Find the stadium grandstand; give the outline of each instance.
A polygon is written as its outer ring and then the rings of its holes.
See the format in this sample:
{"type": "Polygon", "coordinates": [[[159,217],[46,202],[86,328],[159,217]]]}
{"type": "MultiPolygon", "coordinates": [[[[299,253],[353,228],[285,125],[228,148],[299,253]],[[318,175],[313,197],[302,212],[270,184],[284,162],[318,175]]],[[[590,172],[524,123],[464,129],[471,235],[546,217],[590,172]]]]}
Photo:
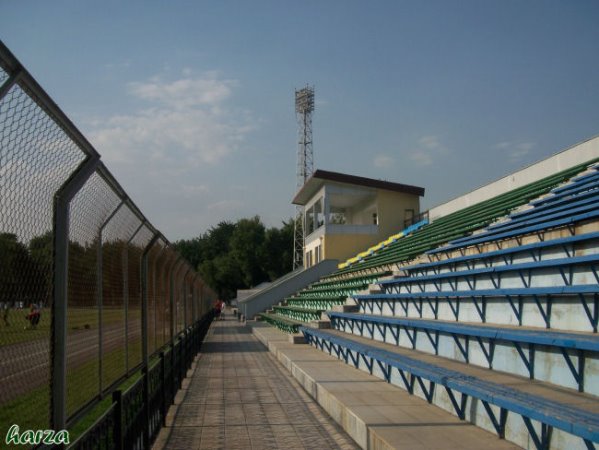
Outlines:
{"type": "MultiPolygon", "coordinates": [[[[423,213],[419,210],[422,188],[384,185],[410,197],[399,208],[401,226],[383,240],[383,217],[393,198],[376,192],[380,182],[328,172],[312,178],[305,200],[312,215],[312,232],[327,225],[326,213],[340,214],[347,203],[339,196],[320,198],[321,181],[362,183],[360,220],[333,224],[368,232],[366,249],[341,249],[342,260],[320,258],[320,246],[313,240],[314,262],[239,300],[248,320],[274,296],[280,302],[244,327],[225,309],[215,323],[217,296],[195,269],[143,214],[101,160],[99,154],[7,48],[0,41],[0,132],[5,176],[0,187],[0,304],[4,323],[0,335],[0,428],[7,448],[133,449],[164,448],[453,448],[597,449],[599,436],[599,136],[423,213]],[[59,435],[62,439],[42,444],[41,437],[59,435]]],[[[323,245],[324,258],[335,252],[323,245]]]]}
{"type": "Polygon", "coordinates": [[[590,141],[596,154],[562,170],[547,170],[545,162],[536,164],[545,172],[533,181],[506,188],[477,202],[452,201],[453,209],[400,232],[340,264],[338,270],[290,296],[256,318],[305,341],[312,346],[483,429],[523,448],[593,449],[599,441],[599,338],[597,334],[599,311],[599,138],[590,141]]]}

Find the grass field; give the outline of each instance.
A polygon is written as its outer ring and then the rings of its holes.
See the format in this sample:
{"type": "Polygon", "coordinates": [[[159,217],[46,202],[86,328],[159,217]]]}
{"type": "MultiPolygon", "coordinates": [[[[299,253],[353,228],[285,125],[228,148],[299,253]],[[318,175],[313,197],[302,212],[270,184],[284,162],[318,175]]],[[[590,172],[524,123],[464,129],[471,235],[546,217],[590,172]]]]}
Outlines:
{"type": "MultiPolygon", "coordinates": [[[[43,309],[39,323],[35,329],[31,329],[28,321],[24,318],[28,313],[27,309],[20,310],[12,309],[9,315],[9,320],[10,326],[6,326],[4,322],[0,322],[0,346],[32,341],[43,339],[49,339],[51,322],[51,314],[49,309],[43,309]]],[[[98,329],[98,310],[94,308],[69,308],[67,312],[67,320],[68,332],[72,332],[83,329],[98,329]]],[[[109,325],[124,322],[124,309],[118,308],[103,308],[103,325],[109,325]]],[[[140,308],[129,310],[129,320],[141,320],[140,308]]]]}
{"type": "MultiPolygon", "coordinates": [[[[49,409],[50,389],[47,385],[35,389],[6,404],[0,406],[0,448],[7,448],[3,438],[11,424],[18,424],[21,430],[28,429],[47,429],[49,422],[49,409]]],[[[67,374],[67,411],[69,415],[90,401],[94,396],[98,395],[98,363],[96,358],[81,365],[67,374]]],[[[125,352],[124,347],[106,354],[103,363],[105,379],[115,380],[124,375],[124,364],[125,352]]],[[[97,405],[90,414],[86,415],[81,424],[76,424],[72,431],[83,432],[107,409],[111,401],[109,396],[97,405]]],[[[139,378],[140,374],[133,374],[118,387],[124,389],[131,385],[139,378]]],[[[129,351],[141,354],[141,341],[130,343],[129,351]]],[[[71,440],[75,439],[71,435],[71,440]]]]}
{"type": "MultiPolygon", "coordinates": [[[[7,448],[4,438],[9,427],[13,424],[18,424],[21,430],[30,429],[45,429],[49,426],[50,389],[49,380],[42,386],[33,388],[28,392],[10,401],[0,405],[0,448],[7,448]]],[[[71,415],[99,395],[99,371],[97,353],[91,350],[88,361],[73,362],[77,365],[68,368],[66,401],[67,405],[67,415],[71,415]]],[[[49,310],[44,310],[36,330],[22,328],[29,323],[24,318],[28,310],[13,310],[9,319],[11,326],[7,328],[0,320],[0,347],[8,345],[22,344],[37,341],[43,342],[48,345],[50,334],[50,325],[51,315],[49,310]]],[[[126,370],[126,356],[124,346],[104,353],[102,364],[102,380],[104,389],[123,376],[126,370]]],[[[97,309],[71,308],[68,312],[68,333],[74,333],[80,330],[98,329],[98,313],[97,309]]],[[[110,394],[98,403],[93,410],[71,428],[71,442],[105,412],[112,402],[110,394]]],[[[138,335],[128,341],[129,368],[141,362],[141,336],[138,335]]],[[[107,326],[124,325],[124,309],[104,308],[103,324],[107,326]]],[[[126,389],[139,379],[141,373],[132,373],[117,389],[126,389]]],[[[131,321],[141,320],[140,309],[129,310],[131,321]]],[[[157,355],[152,360],[158,360],[157,355]]]]}
{"type": "MultiPolygon", "coordinates": [[[[109,408],[112,403],[112,396],[107,396],[86,415],[69,429],[71,441],[73,441],[82,434],[109,408]]],[[[118,389],[124,391],[134,384],[142,377],[142,371],[137,371],[119,385],[118,389]]],[[[159,360],[158,356],[155,356],[150,359],[149,365],[151,369],[159,360]]]]}

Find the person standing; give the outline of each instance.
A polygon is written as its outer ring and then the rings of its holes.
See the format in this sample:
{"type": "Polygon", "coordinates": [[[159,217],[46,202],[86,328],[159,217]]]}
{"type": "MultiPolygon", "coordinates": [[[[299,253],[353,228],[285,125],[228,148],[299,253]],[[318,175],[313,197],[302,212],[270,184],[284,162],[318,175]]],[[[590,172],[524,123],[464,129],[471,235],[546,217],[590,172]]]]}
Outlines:
{"type": "Polygon", "coordinates": [[[214,305],[215,314],[215,318],[218,319],[220,318],[221,312],[221,300],[219,299],[217,299],[214,305]]]}
{"type": "Polygon", "coordinates": [[[3,303],[3,320],[5,324],[6,327],[10,327],[9,320],[10,305],[8,301],[7,301],[3,303]]]}
{"type": "Polygon", "coordinates": [[[224,320],[224,316],[225,302],[222,300],[220,300],[220,304],[219,306],[220,312],[219,316],[220,320],[224,320]]]}

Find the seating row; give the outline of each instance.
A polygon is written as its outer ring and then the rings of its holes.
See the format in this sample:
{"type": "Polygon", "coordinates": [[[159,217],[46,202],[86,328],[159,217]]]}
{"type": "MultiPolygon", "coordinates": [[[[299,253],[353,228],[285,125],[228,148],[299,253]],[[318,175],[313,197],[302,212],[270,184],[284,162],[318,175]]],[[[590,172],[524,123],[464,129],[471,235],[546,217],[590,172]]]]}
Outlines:
{"type": "Polygon", "coordinates": [[[340,270],[274,309],[268,320],[289,332],[300,331],[308,343],[452,413],[521,446],[542,449],[592,449],[599,440],[599,211],[599,173],[595,166],[582,165],[437,220],[350,268],[340,270]],[[330,330],[322,319],[329,318],[330,330]]]}
{"type": "Polygon", "coordinates": [[[577,438],[588,448],[594,448],[594,443],[599,442],[599,413],[593,396],[568,390],[558,390],[554,387],[530,381],[526,382],[520,377],[508,374],[494,375],[493,371],[468,364],[417,352],[344,334],[335,330],[319,330],[303,327],[300,329],[308,343],[320,349],[405,390],[453,412],[461,419],[470,421],[483,428],[494,430],[499,437],[508,439],[522,445],[527,443],[521,439],[522,429],[515,420],[518,416],[537,449],[550,448],[552,439],[561,441],[563,448],[575,448],[579,442],[572,438],[577,438]]]}
{"type": "Polygon", "coordinates": [[[484,227],[513,210],[540,196],[545,194],[565,181],[586,169],[588,164],[582,164],[563,171],[527,185],[437,219],[411,235],[397,241],[379,252],[367,257],[360,263],[341,270],[330,276],[354,272],[367,272],[373,270],[379,270],[383,267],[404,262],[451,240],[466,236],[476,230],[484,227]]]}
{"type": "Polygon", "coordinates": [[[369,315],[328,311],[327,314],[331,321],[332,328],[344,332],[400,346],[459,360],[491,369],[517,374],[590,393],[599,396],[599,385],[585,385],[585,372],[593,373],[599,369],[599,362],[593,360],[599,351],[599,340],[596,335],[581,333],[547,331],[541,332],[537,329],[519,327],[515,328],[483,324],[369,315]],[[571,376],[566,378],[563,370],[556,370],[556,367],[564,366],[571,376]],[[417,338],[422,335],[424,340],[417,338]]]}

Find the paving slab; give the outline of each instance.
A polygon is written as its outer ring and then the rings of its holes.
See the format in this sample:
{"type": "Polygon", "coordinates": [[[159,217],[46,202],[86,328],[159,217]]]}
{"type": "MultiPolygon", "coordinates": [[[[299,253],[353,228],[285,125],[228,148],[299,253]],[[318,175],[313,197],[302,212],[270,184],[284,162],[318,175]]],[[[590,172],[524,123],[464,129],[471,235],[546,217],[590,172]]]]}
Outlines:
{"type": "MultiPolygon", "coordinates": [[[[275,449],[332,449],[351,450],[360,448],[351,438],[318,404],[264,346],[252,334],[250,329],[236,320],[232,314],[226,313],[225,319],[213,322],[203,345],[201,354],[196,358],[181,391],[177,395],[176,403],[170,408],[165,427],[161,431],[154,445],[153,449],[224,449],[228,450],[275,449]]],[[[287,337],[276,334],[270,337],[282,338],[286,342],[287,337]]]]}

